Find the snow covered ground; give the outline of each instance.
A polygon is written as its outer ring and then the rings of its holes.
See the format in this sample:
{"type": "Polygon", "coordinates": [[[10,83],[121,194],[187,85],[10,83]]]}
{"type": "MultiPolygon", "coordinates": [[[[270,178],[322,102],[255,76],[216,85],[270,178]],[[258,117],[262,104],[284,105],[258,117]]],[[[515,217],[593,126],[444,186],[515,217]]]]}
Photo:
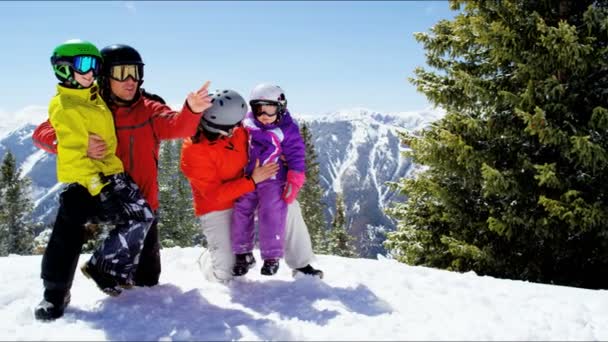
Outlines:
{"type": "Polygon", "coordinates": [[[259,272],[261,262],[243,278],[225,285],[204,281],[197,262],[202,248],[173,248],[162,250],[163,271],[160,284],[152,288],[134,288],[115,298],[107,297],[78,271],[72,291],[72,301],[63,318],[51,323],[37,322],[33,316],[33,308],[41,300],[40,256],[12,256],[0,258],[0,340],[150,340],[159,341],[182,340],[413,340],[608,340],[608,291],[554,286],[476,276],[473,272],[462,274],[420,267],[412,267],[389,260],[351,259],[320,255],[315,265],[325,271],[325,280],[308,277],[292,278],[290,270],[283,264],[275,277],[262,276],[259,272]]]}

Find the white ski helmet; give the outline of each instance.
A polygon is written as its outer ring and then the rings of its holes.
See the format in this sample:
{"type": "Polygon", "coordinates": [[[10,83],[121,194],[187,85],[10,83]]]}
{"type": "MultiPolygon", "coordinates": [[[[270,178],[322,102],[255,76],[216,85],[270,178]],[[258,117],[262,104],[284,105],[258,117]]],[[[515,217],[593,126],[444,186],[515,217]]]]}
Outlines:
{"type": "Polygon", "coordinates": [[[284,92],[279,86],[268,84],[263,83],[256,85],[252,91],[251,91],[249,104],[253,107],[255,104],[259,104],[264,103],[273,104],[278,106],[278,113],[281,114],[286,110],[287,101],[284,92]]]}
{"type": "Polygon", "coordinates": [[[234,90],[217,90],[210,93],[212,106],[204,111],[200,123],[208,132],[219,133],[225,135],[229,135],[228,131],[244,119],[247,112],[247,104],[243,97],[234,90]]]}

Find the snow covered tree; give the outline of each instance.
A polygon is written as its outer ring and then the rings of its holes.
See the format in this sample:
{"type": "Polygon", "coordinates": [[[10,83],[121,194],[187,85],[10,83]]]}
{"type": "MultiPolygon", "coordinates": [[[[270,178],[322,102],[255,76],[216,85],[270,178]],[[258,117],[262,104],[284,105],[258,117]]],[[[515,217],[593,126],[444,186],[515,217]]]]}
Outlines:
{"type": "Polygon", "coordinates": [[[325,251],[324,245],[327,243],[325,238],[327,227],[327,220],[325,216],[325,212],[326,206],[323,202],[323,190],[320,184],[320,170],[312,134],[307,124],[302,122],[300,129],[306,148],[306,181],[299,193],[298,200],[302,209],[302,213],[310,234],[313,246],[313,250],[317,253],[321,253],[325,251]]]}
{"type": "Polygon", "coordinates": [[[44,254],[52,233],[52,227],[47,227],[49,228],[44,228],[34,239],[33,254],[37,255],[41,255],[44,254]]]}
{"type": "Polygon", "coordinates": [[[334,217],[332,221],[332,227],[329,233],[327,248],[328,255],[329,254],[347,257],[356,257],[357,255],[355,247],[353,244],[354,237],[350,236],[347,230],[347,224],[345,216],[345,208],[343,196],[340,192],[336,196],[336,205],[334,217]]]}
{"type": "Polygon", "coordinates": [[[185,247],[192,246],[200,242],[201,236],[194,213],[191,194],[191,189],[188,181],[179,170],[179,164],[181,149],[181,140],[162,141],[159,162],[159,195],[160,199],[159,218],[159,231],[161,244],[165,247],[171,247],[176,246],[185,247]]]}
{"type": "Polygon", "coordinates": [[[597,288],[608,288],[608,149],[608,0],[504,0],[500,1],[450,1],[451,8],[460,11],[453,20],[441,20],[427,33],[417,33],[416,38],[425,47],[428,65],[436,70],[417,69],[413,82],[430,101],[446,110],[446,116],[421,132],[403,135],[404,142],[414,150],[409,154],[416,163],[429,167],[414,179],[401,179],[398,187],[409,199],[404,203],[395,203],[390,212],[399,221],[397,231],[390,234],[386,245],[397,259],[407,263],[532,281],[597,288]]]}
{"type": "Polygon", "coordinates": [[[331,254],[329,250],[329,231],[326,229],[320,229],[315,232],[315,234],[311,236],[311,240],[313,244],[313,251],[317,254],[331,254]]]}
{"type": "Polygon", "coordinates": [[[359,247],[360,255],[363,256],[374,258],[379,254],[384,255],[386,252],[384,246],[384,242],[386,239],[386,234],[387,232],[385,226],[376,226],[368,224],[365,230],[361,234],[359,241],[359,247]]]}
{"type": "Polygon", "coordinates": [[[25,255],[31,254],[33,247],[33,227],[29,219],[30,214],[33,206],[28,194],[30,184],[30,180],[25,177],[21,177],[21,170],[17,168],[16,161],[12,153],[9,151],[5,154],[0,171],[0,255],[6,255],[10,253],[25,255]]]}

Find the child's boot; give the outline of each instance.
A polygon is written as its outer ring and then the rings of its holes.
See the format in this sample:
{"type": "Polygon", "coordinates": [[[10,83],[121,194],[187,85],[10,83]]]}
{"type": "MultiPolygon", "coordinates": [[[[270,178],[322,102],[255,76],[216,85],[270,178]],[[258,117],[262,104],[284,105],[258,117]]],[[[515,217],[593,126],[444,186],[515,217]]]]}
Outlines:
{"type": "Polygon", "coordinates": [[[263,265],[261,269],[261,274],[264,275],[274,275],[278,271],[279,265],[279,260],[277,259],[265,259],[263,265]]]}
{"type": "Polygon", "coordinates": [[[233,276],[240,276],[245,275],[248,271],[250,269],[255,265],[256,261],[252,253],[250,252],[248,253],[240,254],[236,254],[236,259],[235,264],[233,268],[233,276]]]}

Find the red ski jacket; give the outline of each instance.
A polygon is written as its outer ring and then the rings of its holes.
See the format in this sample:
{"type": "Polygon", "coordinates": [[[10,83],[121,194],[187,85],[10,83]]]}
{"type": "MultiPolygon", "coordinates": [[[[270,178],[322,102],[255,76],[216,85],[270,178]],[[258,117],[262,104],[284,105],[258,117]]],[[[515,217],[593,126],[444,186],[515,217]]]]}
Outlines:
{"type": "MultiPolygon", "coordinates": [[[[132,177],[153,210],[157,210],[159,205],[158,194],[158,161],[160,141],[188,137],[194,135],[200,119],[200,113],[193,113],[186,102],[179,113],[159,102],[142,96],[133,105],[125,107],[111,106],[110,109],[113,113],[118,143],[116,154],[122,160],[125,171],[132,177]]],[[[50,153],[57,153],[55,132],[48,120],[36,128],[32,136],[33,141],[36,146],[50,153]]]]}

